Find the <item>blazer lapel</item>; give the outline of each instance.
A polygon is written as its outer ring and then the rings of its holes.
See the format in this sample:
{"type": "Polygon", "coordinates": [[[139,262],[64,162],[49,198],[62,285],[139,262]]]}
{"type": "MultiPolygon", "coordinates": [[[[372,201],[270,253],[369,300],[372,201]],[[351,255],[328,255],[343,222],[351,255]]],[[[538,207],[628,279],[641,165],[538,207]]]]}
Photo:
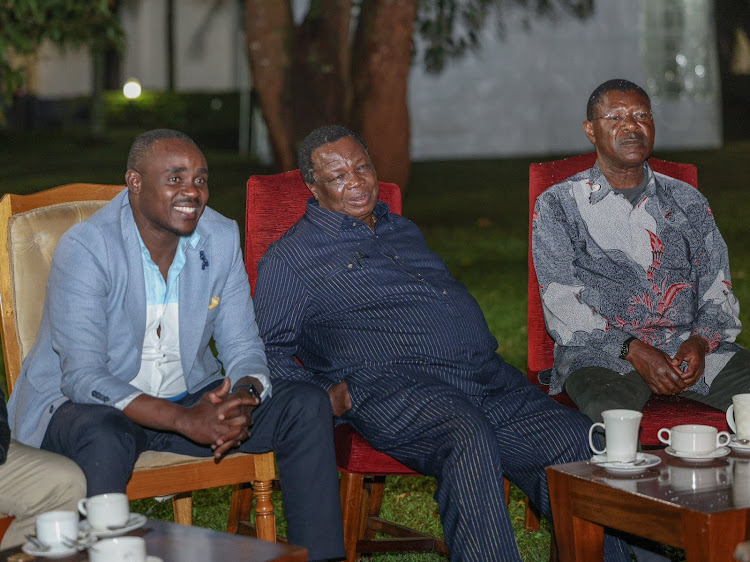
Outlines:
{"type": "Polygon", "coordinates": [[[122,207],[120,215],[121,221],[124,251],[126,255],[128,281],[125,301],[128,305],[124,307],[131,323],[135,345],[140,355],[145,335],[146,315],[145,285],[142,256],[135,223],[130,205],[126,202],[122,207]]]}
{"type": "Polygon", "coordinates": [[[180,275],[179,302],[180,353],[185,377],[189,390],[190,384],[188,377],[196,358],[206,324],[206,318],[210,301],[211,271],[208,267],[202,268],[203,260],[200,255],[201,250],[208,256],[210,247],[209,234],[199,228],[200,239],[195,248],[189,246],[186,250],[186,262],[180,275]]]}

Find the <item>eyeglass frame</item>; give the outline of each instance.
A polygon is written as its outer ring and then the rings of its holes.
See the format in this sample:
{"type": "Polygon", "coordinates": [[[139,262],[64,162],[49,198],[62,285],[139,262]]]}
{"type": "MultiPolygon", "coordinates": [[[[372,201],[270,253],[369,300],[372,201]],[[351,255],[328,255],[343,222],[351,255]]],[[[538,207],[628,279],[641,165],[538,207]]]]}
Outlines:
{"type": "Polygon", "coordinates": [[[590,121],[597,121],[595,120],[605,119],[613,125],[617,125],[625,121],[629,117],[638,124],[645,124],[653,122],[653,112],[650,110],[639,110],[637,111],[614,113],[594,118],[590,121]],[[645,115],[645,117],[638,118],[637,115],[645,115]]]}

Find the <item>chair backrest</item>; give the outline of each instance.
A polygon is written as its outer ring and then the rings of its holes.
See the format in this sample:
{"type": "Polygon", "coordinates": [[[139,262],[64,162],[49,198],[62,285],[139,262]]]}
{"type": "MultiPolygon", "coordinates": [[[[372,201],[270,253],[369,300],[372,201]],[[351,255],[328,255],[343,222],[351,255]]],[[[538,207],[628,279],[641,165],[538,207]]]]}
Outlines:
{"type": "Polygon", "coordinates": [[[2,319],[0,324],[7,385],[10,393],[20,372],[21,364],[33,345],[40,323],[46,291],[46,285],[53,253],[57,243],[64,232],[73,225],[86,219],[124,189],[124,186],[89,184],[78,183],[65,185],[28,195],[5,194],[0,201],[0,315],[2,319]]]}
{"type": "MultiPolygon", "coordinates": [[[[533,264],[531,238],[533,210],[537,197],[548,188],[575,174],[592,167],[596,161],[596,153],[592,152],[565,159],[540,163],[531,163],[529,170],[529,241],[528,264],[528,349],[527,374],[534,384],[538,384],[538,372],[553,367],[553,358],[554,342],[547,332],[544,321],[543,312],[536,273],[533,264]]],[[[698,188],[697,169],[694,165],[670,162],[651,157],[648,162],[654,171],[683,181],[698,188]]]]}
{"type": "MultiPolygon", "coordinates": [[[[270,245],[279,238],[304,215],[307,202],[311,195],[298,169],[288,172],[272,175],[257,175],[250,177],[247,183],[245,234],[245,263],[251,286],[254,293],[257,277],[257,264],[270,245]]],[[[401,214],[402,210],[401,193],[399,187],[394,183],[379,182],[379,199],[388,204],[391,212],[401,214]]]]}

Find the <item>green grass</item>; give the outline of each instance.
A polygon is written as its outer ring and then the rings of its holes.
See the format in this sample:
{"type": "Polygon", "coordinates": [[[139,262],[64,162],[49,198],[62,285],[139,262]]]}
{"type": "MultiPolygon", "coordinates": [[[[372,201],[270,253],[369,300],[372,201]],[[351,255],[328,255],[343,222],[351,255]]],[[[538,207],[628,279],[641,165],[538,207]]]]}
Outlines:
{"type": "MultiPolygon", "coordinates": [[[[499,351],[508,362],[523,370],[526,362],[526,333],[527,217],[528,163],[552,157],[415,163],[403,213],[420,225],[430,246],[444,258],[454,275],[467,286],[483,308],[490,328],[499,341],[499,351]]],[[[123,183],[126,153],[133,132],[122,130],[111,133],[107,141],[93,143],[82,135],[55,133],[12,135],[0,132],[0,192],[27,193],[69,182],[123,183]]],[[[716,150],[656,154],[661,158],[698,164],[701,188],[710,200],[717,221],[729,248],[735,292],[744,307],[741,317],[745,326],[750,325],[750,254],[746,247],[748,203],[746,180],[750,143],[744,141],[716,150]]],[[[434,534],[442,534],[436,503],[432,498],[436,484],[432,478],[402,477],[388,479],[383,515],[434,534]]],[[[245,183],[252,173],[269,173],[248,159],[239,159],[233,152],[204,146],[211,171],[211,206],[243,224],[245,183]]],[[[522,494],[513,487],[510,508],[523,558],[528,561],[547,560],[549,549],[549,533],[545,521],[540,532],[529,534],[522,530],[523,517],[522,494]]],[[[196,493],[194,508],[196,524],[219,530],[225,529],[230,491],[224,488],[196,493]]],[[[429,554],[376,556],[372,559],[385,562],[444,560],[440,556],[429,554]]],[[[153,511],[157,517],[172,518],[169,501],[153,511]]],[[[155,500],[134,501],[134,509],[145,512],[155,500]]],[[[744,331],[739,340],[745,346],[750,345],[750,330],[744,331]]],[[[283,534],[285,522],[279,517],[279,531],[283,534]]],[[[280,498],[274,498],[281,514],[280,498]]],[[[672,558],[680,559],[679,551],[672,558]]]]}

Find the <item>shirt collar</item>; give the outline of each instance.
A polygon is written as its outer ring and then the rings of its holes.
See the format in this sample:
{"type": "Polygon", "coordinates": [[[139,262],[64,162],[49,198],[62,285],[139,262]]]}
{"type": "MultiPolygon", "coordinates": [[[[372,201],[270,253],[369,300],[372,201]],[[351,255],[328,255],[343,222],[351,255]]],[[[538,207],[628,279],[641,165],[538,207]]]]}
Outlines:
{"type": "MultiPolygon", "coordinates": [[[[177,253],[184,254],[189,244],[194,249],[195,249],[201,237],[196,228],[190,236],[181,236],[178,243],[177,253]]],[[[135,230],[143,258],[149,263],[153,263],[149,252],[143,241],[136,224],[135,230]]]]}
{"type": "MultiPolygon", "coordinates": [[[[588,182],[591,187],[592,191],[590,198],[590,204],[596,204],[610,193],[615,191],[608,182],[606,177],[599,167],[597,162],[590,171],[588,182]]],[[[657,184],[655,176],[648,163],[644,162],[644,171],[648,179],[648,183],[644,193],[644,197],[649,197],[655,194],[657,184]]]]}
{"type": "MultiPolygon", "coordinates": [[[[337,238],[342,230],[350,228],[355,228],[365,224],[358,219],[349,216],[343,213],[324,209],[319,204],[314,198],[310,198],[307,202],[306,213],[306,218],[316,226],[333,238],[337,238]]],[[[379,200],[373,210],[373,214],[377,220],[376,229],[382,221],[391,221],[389,209],[387,204],[379,200]]]]}

